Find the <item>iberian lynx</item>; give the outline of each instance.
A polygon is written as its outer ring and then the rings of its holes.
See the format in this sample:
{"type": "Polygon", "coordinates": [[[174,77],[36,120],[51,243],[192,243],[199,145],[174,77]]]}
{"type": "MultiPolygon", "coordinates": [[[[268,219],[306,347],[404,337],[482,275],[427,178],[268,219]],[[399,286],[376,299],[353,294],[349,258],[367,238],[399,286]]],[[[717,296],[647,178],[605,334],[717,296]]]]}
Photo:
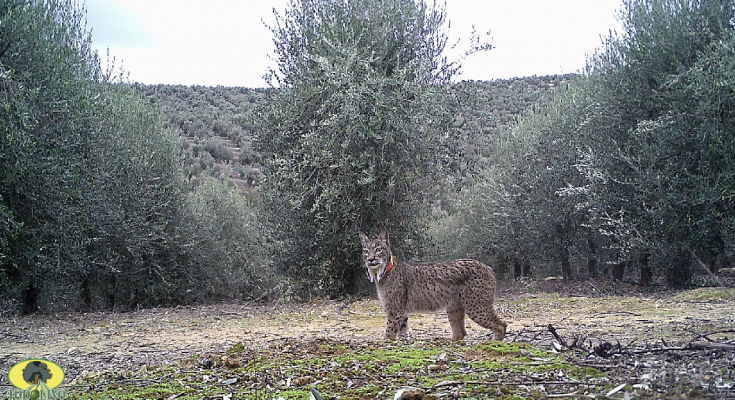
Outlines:
{"type": "Polygon", "coordinates": [[[466,314],[479,325],[492,330],[497,341],[504,337],[507,324],[497,316],[493,308],[496,285],[493,270],[483,263],[468,259],[430,263],[416,263],[398,262],[392,255],[387,231],[384,227],[376,239],[370,240],[363,232],[359,233],[362,245],[362,255],[370,280],[376,284],[378,296],[387,318],[385,338],[395,339],[397,335],[407,338],[409,313],[434,311],[446,309],[454,340],[462,340],[466,335],[464,318],[466,314]]]}

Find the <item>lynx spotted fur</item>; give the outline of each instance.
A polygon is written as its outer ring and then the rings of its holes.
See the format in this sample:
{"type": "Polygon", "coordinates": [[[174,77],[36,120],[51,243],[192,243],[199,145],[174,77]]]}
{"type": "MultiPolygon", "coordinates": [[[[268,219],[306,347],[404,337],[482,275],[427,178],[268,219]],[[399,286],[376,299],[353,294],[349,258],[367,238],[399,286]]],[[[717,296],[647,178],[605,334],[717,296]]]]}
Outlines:
{"type": "Polygon", "coordinates": [[[370,240],[364,233],[360,232],[363,258],[370,280],[376,284],[378,296],[387,318],[385,338],[395,339],[397,335],[407,338],[408,328],[408,315],[412,312],[425,312],[446,309],[454,340],[462,340],[466,335],[464,318],[466,314],[479,325],[492,330],[497,341],[504,337],[507,324],[497,316],[493,308],[496,285],[494,274],[491,268],[480,262],[468,259],[431,263],[415,263],[397,262],[391,253],[387,229],[382,229],[377,239],[370,240]]]}

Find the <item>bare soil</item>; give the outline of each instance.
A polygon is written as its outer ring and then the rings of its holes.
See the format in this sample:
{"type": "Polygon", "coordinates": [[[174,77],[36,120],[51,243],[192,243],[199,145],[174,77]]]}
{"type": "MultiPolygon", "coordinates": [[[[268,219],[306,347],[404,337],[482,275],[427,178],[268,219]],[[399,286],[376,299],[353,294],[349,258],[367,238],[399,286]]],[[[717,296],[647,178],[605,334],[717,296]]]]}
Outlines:
{"type": "MultiPolygon", "coordinates": [[[[637,287],[590,280],[570,283],[551,281],[527,281],[500,288],[495,310],[509,323],[505,342],[527,342],[541,349],[573,353],[578,360],[607,372],[613,381],[645,386],[652,393],[678,388],[676,393],[693,398],[735,398],[735,288],[701,288],[684,291],[639,292],[637,287]],[[595,355],[593,348],[605,343],[614,346],[607,354],[595,355]],[[563,347],[550,332],[550,324],[567,344],[563,347]],[[575,338],[584,340],[570,348],[575,338]]],[[[106,371],[136,371],[146,366],[166,364],[189,358],[196,354],[220,354],[240,342],[251,348],[266,347],[275,342],[304,342],[322,338],[347,342],[381,344],[385,320],[377,299],[318,301],[307,304],[267,304],[233,303],[143,310],[123,313],[69,313],[0,319],[0,369],[3,375],[17,362],[31,358],[41,358],[53,361],[65,369],[68,385],[84,374],[106,371]]],[[[409,322],[412,340],[452,337],[445,313],[412,315],[409,322]]],[[[471,344],[491,340],[492,333],[467,320],[467,342],[471,344]]],[[[10,386],[4,377],[0,382],[0,397],[10,386]]]]}

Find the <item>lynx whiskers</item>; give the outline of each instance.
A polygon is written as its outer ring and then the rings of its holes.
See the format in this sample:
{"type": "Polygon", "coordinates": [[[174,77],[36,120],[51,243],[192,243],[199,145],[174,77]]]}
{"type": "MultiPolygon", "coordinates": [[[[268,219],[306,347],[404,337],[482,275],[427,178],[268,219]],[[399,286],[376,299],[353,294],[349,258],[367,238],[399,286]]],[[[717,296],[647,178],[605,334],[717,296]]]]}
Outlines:
{"type": "Polygon", "coordinates": [[[465,259],[443,262],[417,264],[397,261],[392,255],[387,231],[384,227],[376,239],[369,239],[363,232],[359,233],[362,246],[362,255],[370,280],[376,284],[378,296],[387,318],[385,338],[395,339],[397,335],[408,337],[408,314],[414,312],[426,312],[446,309],[454,340],[461,340],[466,336],[465,321],[465,314],[482,327],[493,330],[495,340],[501,340],[505,334],[507,324],[497,316],[493,308],[496,285],[493,269],[482,263],[474,260],[465,259]]]}

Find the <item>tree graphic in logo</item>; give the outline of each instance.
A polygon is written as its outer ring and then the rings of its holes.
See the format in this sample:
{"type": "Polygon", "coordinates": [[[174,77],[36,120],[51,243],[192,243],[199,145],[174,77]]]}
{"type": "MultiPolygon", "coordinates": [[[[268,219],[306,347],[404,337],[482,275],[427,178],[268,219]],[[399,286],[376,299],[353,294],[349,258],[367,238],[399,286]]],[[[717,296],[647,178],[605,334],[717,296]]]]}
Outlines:
{"type": "Polygon", "coordinates": [[[26,365],[23,371],[23,379],[30,384],[24,391],[30,392],[30,398],[34,400],[38,399],[40,395],[40,390],[51,390],[51,388],[45,383],[54,376],[48,368],[47,364],[40,361],[32,361],[26,365]]]}

